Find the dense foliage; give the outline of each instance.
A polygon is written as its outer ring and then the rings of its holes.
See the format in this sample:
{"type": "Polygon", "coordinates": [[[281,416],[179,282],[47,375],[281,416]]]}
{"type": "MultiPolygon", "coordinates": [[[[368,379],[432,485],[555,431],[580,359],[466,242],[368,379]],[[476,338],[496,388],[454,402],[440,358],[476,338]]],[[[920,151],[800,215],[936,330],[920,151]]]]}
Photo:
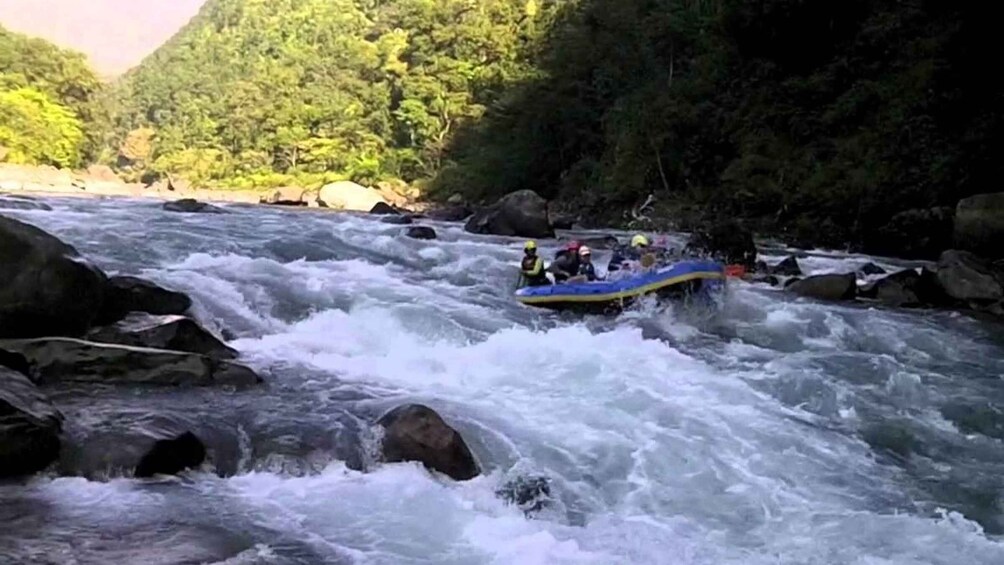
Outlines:
{"type": "Polygon", "coordinates": [[[140,178],[182,173],[195,182],[244,186],[265,186],[293,182],[310,184],[336,177],[365,181],[395,176],[410,181],[435,175],[452,132],[484,113],[485,105],[529,71],[522,54],[548,11],[529,0],[210,0],[192,22],[123,81],[116,124],[120,166],[140,178]]]}
{"type": "Polygon", "coordinates": [[[61,49],[45,41],[10,32],[0,26],[0,161],[61,166],[74,166],[95,156],[102,142],[96,116],[101,85],[81,54],[61,49]]]}
{"type": "Polygon", "coordinates": [[[1004,91],[992,75],[995,48],[989,4],[938,0],[815,2],[800,0],[581,0],[552,27],[537,61],[543,77],[525,82],[475,126],[457,136],[435,187],[442,196],[459,190],[474,198],[493,197],[512,188],[531,188],[550,197],[558,197],[605,220],[652,195],[665,208],[694,217],[726,215],[757,219],[758,226],[812,243],[841,244],[850,241],[875,251],[887,250],[889,220],[904,210],[892,223],[937,216],[924,210],[949,205],[970,193],[1000,190],[1004,91]]]}

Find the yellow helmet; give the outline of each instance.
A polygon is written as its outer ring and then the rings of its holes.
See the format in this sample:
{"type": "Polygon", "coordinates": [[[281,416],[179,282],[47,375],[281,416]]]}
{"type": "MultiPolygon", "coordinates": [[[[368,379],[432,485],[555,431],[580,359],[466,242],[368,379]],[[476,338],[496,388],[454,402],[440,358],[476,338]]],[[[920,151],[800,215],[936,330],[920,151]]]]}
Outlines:
{"type": "Polygon", "coordinates": [[[524,250],[527,251],[531,250],[535,250],[537,249],[537,245],[535,241],[531,240],[528,240],[524,245],[524,250]]]}
{"type": "Polygon", "coordinates": [[[641,234],[637,234],[632,238],[631,243],[631,247],[645,246],[649,246],[649,241],[647,237],[641,234]]]}

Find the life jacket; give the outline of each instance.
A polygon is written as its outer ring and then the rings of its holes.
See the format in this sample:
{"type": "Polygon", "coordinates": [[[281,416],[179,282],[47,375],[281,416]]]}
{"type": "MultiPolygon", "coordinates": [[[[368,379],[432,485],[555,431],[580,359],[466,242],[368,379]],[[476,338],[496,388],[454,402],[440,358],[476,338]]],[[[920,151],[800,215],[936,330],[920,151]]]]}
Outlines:
{"type": "Polygon", "coordinates": [[[521,262],[521,273],[528,285],[535,286],[545,284],[549,284],[550,282],[546,275],[544,267],[543,259],[535,255],[533,256],[524,256],[521,262]]]}

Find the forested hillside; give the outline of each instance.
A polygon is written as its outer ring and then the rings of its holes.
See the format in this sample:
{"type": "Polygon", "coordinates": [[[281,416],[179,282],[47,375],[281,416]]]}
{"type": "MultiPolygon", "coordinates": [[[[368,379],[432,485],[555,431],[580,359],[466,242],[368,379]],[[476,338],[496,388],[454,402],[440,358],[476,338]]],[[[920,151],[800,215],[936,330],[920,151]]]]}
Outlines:
{"type": "Polygon", "coordinates": [[[953,206],[961,196],[1001,189],[1004,91],[994,76],[998,49],[990,3],[960,3],[937,0],[812,2],[801,0],[582,0],[551,29],[535,62],[541,75],[518,86],[480,122],[455,137],[435,187],[442,196],[460,190],[474,198],[494,196],[513,188],[532,188],[549,197],[558,197],[589,217],[607,220],[653,195],[665,210],[692,221],[724,216],[755,219],[758,227],[810,244],[853,245],[880,252],[930,253],[906,240],[947,229],[939,206],[953,206]]]}
{"type": "Polygon", "coordinates": [[[81,54],[61,49],[45,41],[10,32],[0,26],[0,162],[64,166],[75,166],[94,157],[101,148],[100,127],[94,126],[98,112],[97,100],[101,85],[81,54]]]}
{"type": "Polygon", "coordinates": [[[697,223],[723,216],[750,219],[753,227],[806,244],[851,245],[872,251],[925,255],[935,251],[950,229],[950,208],[964,195],[1000,190],[1004,89],[997,80],[991,3],[933,0],[814,2],[796,0],[209,0],[194,21],[114,86],[114,97],[98,97],[99,85],[80,57],[10,33],[0,33],[0,136],[7,160],[71,165],[103,156],[131,179],[151,180],[177,174],[201,185],[244,187],[317,184],[342,177],[366,183],[394,178],[425,186],[431,198],[444,198],[458,192],[474,201],[489,200],[514,189],[530,188],[597,222],[622,221],[625,210],[654,200],[657,216],[697,223]]]}
{"type": "Polygon", "coordinates": [[[118,97],[121,108],[116,121],[117,143],[121,145],[119,164],[131,175],[151,178],[175,172],[196,182],[248,187],[290,183],[311,184],[339,176],[364,182],[391,177],[413,181],[432,177],[440,167],[444,149],[454,131],[482,115],[486,105],[530,73],[525,55],[553,10],[534,0],[210,0],[190,24],[125,79],[118,97]]]}

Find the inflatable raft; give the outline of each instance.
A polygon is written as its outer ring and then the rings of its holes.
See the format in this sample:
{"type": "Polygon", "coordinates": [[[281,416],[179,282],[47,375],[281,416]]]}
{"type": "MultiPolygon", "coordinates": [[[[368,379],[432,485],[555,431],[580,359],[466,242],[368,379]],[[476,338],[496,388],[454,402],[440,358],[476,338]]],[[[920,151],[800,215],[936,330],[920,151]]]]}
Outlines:
{"type": "Polygon", "coordinates": [[[565,283],[547,286],[525,287],[515,291],[515,298],[523,304],[561,310],[614,311],[622,309],[640,296],[651,294],[666,298],[705,293],[723,287],[726,277],[725,268],[721,263],[705,260],[683,260],[653,270],[608,281],[565,283]]]}

